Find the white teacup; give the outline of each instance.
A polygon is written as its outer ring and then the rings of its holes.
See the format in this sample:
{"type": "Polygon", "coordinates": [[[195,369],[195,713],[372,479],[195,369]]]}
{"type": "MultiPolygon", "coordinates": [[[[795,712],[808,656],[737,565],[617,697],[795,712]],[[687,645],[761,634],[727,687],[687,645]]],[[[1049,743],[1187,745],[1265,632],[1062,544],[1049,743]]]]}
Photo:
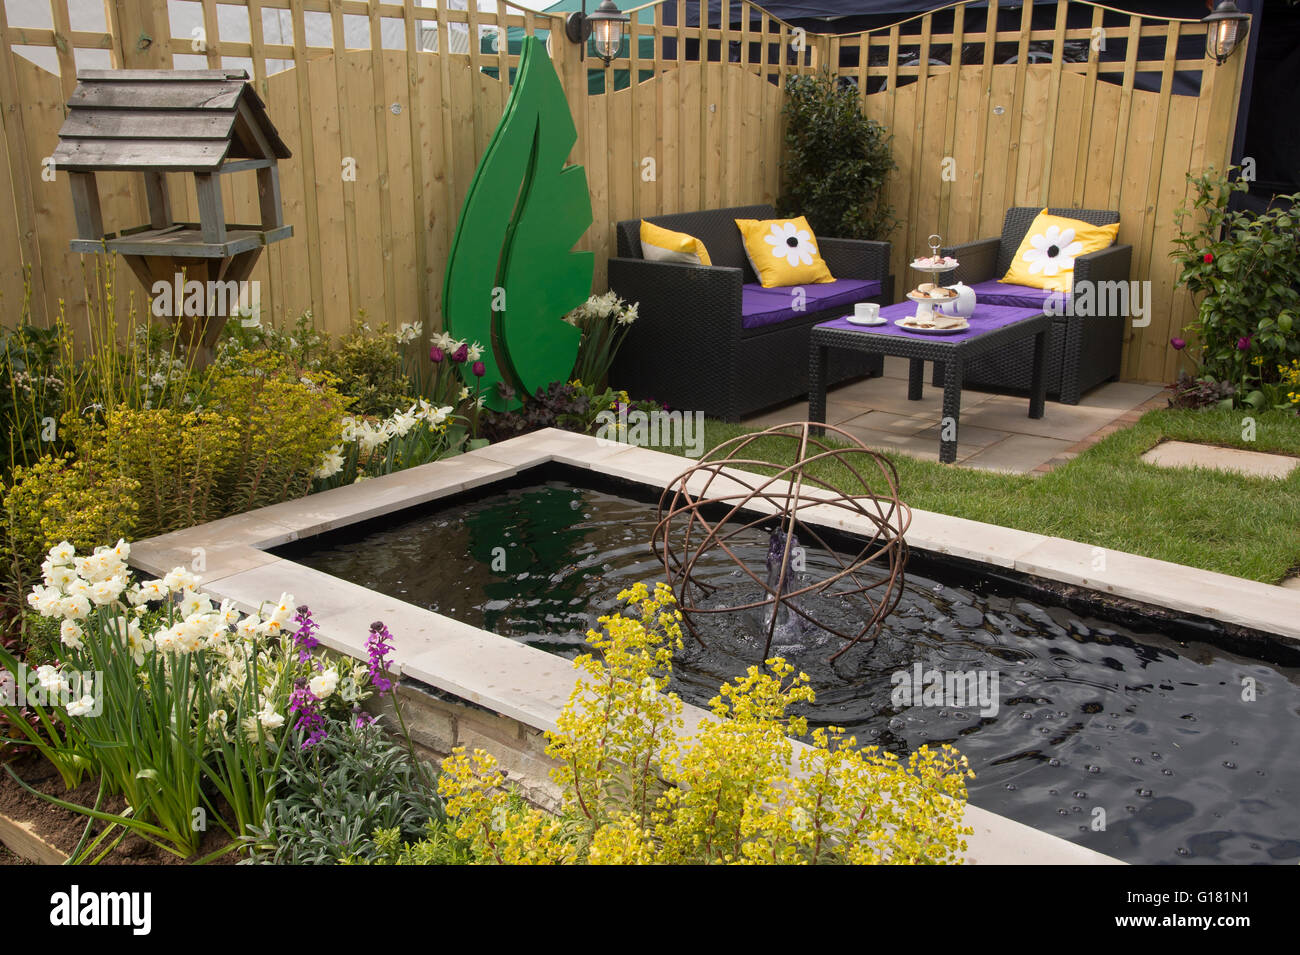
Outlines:
{"type": "Polygon", "coordinates": [[[879,303],[869,302],[855,303],[855,318],[862,320],[876,321],[879,317],[880,307],[879,303]]]}

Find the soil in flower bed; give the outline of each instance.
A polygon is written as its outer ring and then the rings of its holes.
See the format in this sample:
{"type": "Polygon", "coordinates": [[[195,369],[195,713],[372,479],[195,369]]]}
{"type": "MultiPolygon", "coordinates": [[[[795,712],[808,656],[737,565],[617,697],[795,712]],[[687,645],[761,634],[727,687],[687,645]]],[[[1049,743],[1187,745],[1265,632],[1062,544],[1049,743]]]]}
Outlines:
{"type": "MultiPolygon", "coordinates": [[[[87,817],[51,804],[26,791],[0,767],[0,814],[27,825],[48,843],[69,854],[75,849],[85,829],[87,817]]],[[[93,806],[98,790],[98,780],[88,776],[72,791],[66,791],[59,773],[40,755],[28,754],[11,761],[7,764],[27,784],[38,791],[66,801],[89,807],[93,806]]],[[[163,865],[184,864],[184,860],[129,833],[103,860],[102,864],[133,865],[163,865]]],[[[230,841],[228,834],[218,826],[213,826],[204,836],[197,859],[217,850],[230,841]]],[[[27,862],[0,845],[0,864],[23,864],[27,862]]],[[[118,796],[105,800],[104,811],[118,813],[125,808],[124,800],[118,796]]],[[[215,860],[215,864],[233,864],[239,860],[233,852],[215,860]]],[[[100,831],[101,824],[96,821],[94,832],[100,831]]]]}

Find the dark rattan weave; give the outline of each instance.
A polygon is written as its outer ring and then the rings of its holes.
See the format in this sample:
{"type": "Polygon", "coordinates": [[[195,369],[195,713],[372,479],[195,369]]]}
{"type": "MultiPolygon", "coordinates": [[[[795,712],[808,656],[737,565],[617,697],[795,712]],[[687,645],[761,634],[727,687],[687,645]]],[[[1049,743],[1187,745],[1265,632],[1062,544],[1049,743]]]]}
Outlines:
{"type": "Polygon", "coordinates": [[[825,422],[827,382],[824,372],[828,359],[845,350],[909,358],[909,401],[922,399],[924,362],[935,362],[935,379],[943,388],[942,418],[952,420],[953,440],[944,440],[942,426],[939,458],[944,464],[955,461],[957,452],[961,396],[966,370],[974,363],[1023,343],[1029,350],[1029,418],[1042,418],[1045,406],[1045,366],[1048,333],[1052,322],[1047,315],[1037,315],[969,339],[948,342],[942,338],[913,338],[834,328],[814,328],[810,335],[808,421],[825,422]]]}
{"type": "MultiPolygon", "coordinates": [[[[633,324],[611,371],[611,385],[627,390],[634,398],[650,397],[678,408],[732,421],[808,394],[807,354],[810,328],[852,310],[841,306],[759,328],[742,329],[741,285],[757,281],[746,257],[736,218],[768,219],[777,217],[772,206],[761,205],[649,217],[648,222],[702,239],[714,264],[710,267],[645,261],[641,255],[639,218],[616,223],[618,257],[608,260],[608,286],[625,300],[639,303],[638,320],[633,324]]],[[[834,277],[881,281],[882,293],[869,300],[890,304],[894,287],[888,272],[890,243],[818,237],[820,252],[834,277]]],[[[824,373],[831,383],[882,373],[882,357],[844,351],[832,357],[824,373]]]]}
{"type": "MultiPolygon", "coordinates": [[[[1119,377],[1124,327],[1127,315],[1076,316],[1054,316],[1047,346],[1047,392],[1067,404],[1077,404],[1084,392],[1102,382],[1119,377]]],[[[952,280],[972,284],[1002,277],[1010,267],[1013,256],[1042,208],[1038,207],[1013,207],[1007,211],[1001,236],[944,248],[941,253],[957,258],[960,264],[952,280]]],[[[996,390],[1027,390],[1032,384],[1032,342],[1022,341],[966,366],[966,383],[971,386],[996,390]]],[[[1075,282],[1128,281],[1132,246],[1117,244],[1075,259],[1075,282]]],[[[1094,225],[1107,225],[1119,222],[1119,214],[1112,210],[1049,208],[1049,214],[1086,221],[1094,225]]],[[[936,366],[933,384],[940,385],[940,369],[936,366]]]]}

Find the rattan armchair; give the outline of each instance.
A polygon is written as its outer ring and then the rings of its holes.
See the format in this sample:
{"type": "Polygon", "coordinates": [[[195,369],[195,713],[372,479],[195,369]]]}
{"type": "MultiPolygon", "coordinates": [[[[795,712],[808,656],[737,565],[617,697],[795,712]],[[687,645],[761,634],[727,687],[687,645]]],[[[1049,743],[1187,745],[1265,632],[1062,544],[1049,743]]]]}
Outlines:
{"type": "MultiPolygon", "coordinates": [[[[1105,294],[1093,297],[1101,314],[1055,316],[1048,339],[1047,392],[1064,404],[1078,404],[1082,394],[1099,383],[1119,377],[1124,327],[1129,316],[1106,310],[1114,304],[1105,294]]],[[[1007,211],[1001,236],[943,248],[942,253],[958,259],[959,267],[947,282],[959,281],[975,288],[978,301],[988,304],[1030,305],[1033,298],[1043,299],[1045,292],[996,282],[1010,267],[1014,255],[1042,207],[1013,207],[1007,211]]],[[[1032,372],[1032,342],[1024,342],[971,363],[965,370],[965,384],[976,388],[1028,390],[1032,372]]],[[[1076,258],[1074,269],[1075,288],[1083,283],[1128,282],[1132,246],[1119,244],[1076,258]]],[[[1121,221],[1117,211],[1062,208],[1049,208],[1049,214],[1086,221],[1094,225],[1108,225],[1121,221]]]]}

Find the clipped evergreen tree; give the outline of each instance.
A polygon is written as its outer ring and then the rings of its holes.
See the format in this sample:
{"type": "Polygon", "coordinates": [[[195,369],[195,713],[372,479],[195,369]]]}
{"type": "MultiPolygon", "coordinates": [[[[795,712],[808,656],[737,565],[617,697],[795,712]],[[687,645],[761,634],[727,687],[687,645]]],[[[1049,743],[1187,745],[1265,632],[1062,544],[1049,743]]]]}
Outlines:
{"type": "Polygon", "coordinates": [[[875,240],[886,240],[896,225],[892,208],[882,200],[887,176],[896,168],[886,128],[863,114],[857,89],[851,84],[838,82],[824,69],[820,74],[788,76],[783,111],[785,122],[784,192],[778,204],[783,215],[805,215],[816,235],[875,240]]]}

